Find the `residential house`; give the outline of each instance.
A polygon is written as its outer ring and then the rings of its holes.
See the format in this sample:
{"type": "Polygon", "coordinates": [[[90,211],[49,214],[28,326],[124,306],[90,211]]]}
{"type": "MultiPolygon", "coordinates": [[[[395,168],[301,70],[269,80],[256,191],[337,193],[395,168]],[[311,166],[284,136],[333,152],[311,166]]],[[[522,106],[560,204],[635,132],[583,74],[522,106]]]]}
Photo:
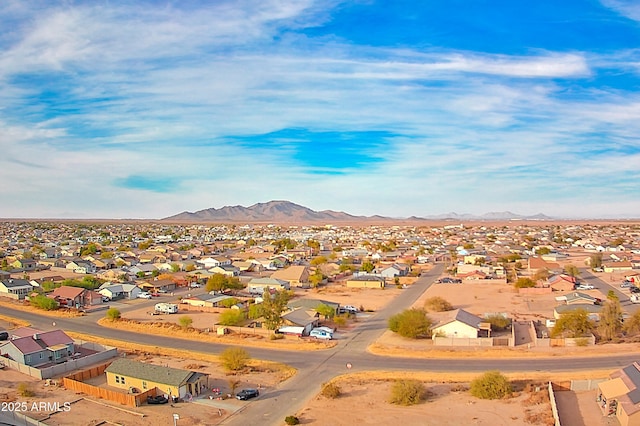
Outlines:
{"type": "Polygon", "coordinates": [[[105,371],[108,386],[124,389],[136,388],[144,392],[151,389],[156,388],[162,393],[170,397],[188,398],[192,396],[196,396],[203,392],[208,386],[208,374],[146,363],[126,358],[120,358],[111,363],[105,371]]]}
{"type": "Polygon", "coordinates": [[[290,285],[296,287],[309,287],[309,271],[307,266],[298,265],[294,265],[277,271],[272,274],[271,278],[283,280],[289,282],[290,285]]]}
{"type": "Polygon", "coordinates": [[[474,270],[469,272],[460,274],[460,273],[456,274],[456,277],[460,279],[467,280],[483,280],[489,278],[484,272],[478,270],[474,270]]]}
{"type": "Polygon", "coordinates": [[[66,264],[66,269],[73,271],[74,273],[85,274],[94,274],[97,270],[96,266],[92,262],[82,259],[78,260],[72,260],[66,264]]]}
{"type": "Polygon", "coordinates": [[[337,314],[340,304],[338,303],[332,302],[320,299],[315,299],[301,298],[290,301],[286,306],[291,310],[295,310],[301,308],[312,314],[317,311],[318,306],[323,305],[327,305],[333,308],[337,314]]]}
{"type": "Polygon", "coordinates": [[[15,279],[9,278],[0,280],[0,296],[4,296],[9,297],[20,300],[24,299],[27,295],[33,291],[33,287],[29,281],[24,279],[15,279]]]}
{"type": "Polygon", "coordinates": [[[589,303],[574,303],[572,304],[568,304],[556,306],[554,309],[554,318],[559,319],[562,314],[575,311],[580,309],[586,311],[590,320],[598,322],[600,318],[600,314],[602,310],[602,306],[589,303]]]}
{"type": "Polygon", "coordinates": [[[303,308],[298,308],[283,314],[282,313],[281,317],[285,326],[303,327],[302,335],[309,335],[309,334],[313,328],[318,326],[319,322],[319,315],[317,312],[309,311],[303,308]]]}
{"type": "Polygon", "coordinates": [[[575,291],[564,295],[555,297],[556,301],[561,302],[567,305],[582,304],[586,304],[595,305],[600,303],[600,300],[587,294],[580,292],[575,291]]]}
{"type": "Polygon", "coordinates": [[[145,264],[141,263],[133,266],[129,267],[129,273],[139,277],[142,276],[151,276],[157,269],[154,264],[150,263],[145,264]]]}
{"type": "Polygon", "coordinates": [[[391,278],[403,276],[407,275],[409,271],[409,266],[402,264],[392,264],[391,266],[375,271],[381,276],[385,278],[391,278]]]}
{"type": "Polygon", "coordinates": [[[547,284],[555,291],[570,291],[574,289],[577,283],[577,279],[569,275],[563,274],[555,275],[550,276],[547,280],[547,284]]]}
{"type": "Polygon", "coordinates": [[[562,269],[558,263],[553,262],[549,262],[539,257],[529,257],[527,261],[527,268],[529,272],[533,274],[538,271],[542,270],[546,270],[551,272],[555,271],[559,271],[562,269]]]}
{"type": "Polygon", "coordinates": [[[634,426],[640,424],[640,364],[637,362],[634,363],[614,372],[609,376],[610,380],[604,381],[598,384],[598,391],[596,400],[604,416],[615,415],[621,426],[634,426]]]}
{"type": "Polygon", "coordinates": [[[37,264],[35,260],[31,259],[16,259],[15,261],[10,264],[13,268],[18,269],[25,272],[35,271],[37,268],[37,264]]]}
{"type": "Polygon", "coordinates": [[[484,323],[483,319],[462,309],[455,309],[457,310],[447,312],[441,320],[432,329],[432,337],[465,338],[475,338],[482,337],[483,332],[490,330],[490,326],[488,327],[484,323]]]}
{"type": "Polygon", "coordinates": [[[176,284],[173,280],[169,279],[164,279],[160,280],[156,278],[155,280],[143,283],[139,285],[143,290],[148,291],[152,293],[161,292],[173,292],[176,288],[176,284]]]}
{"type": "Polygon", "coordinates": [[[116,284],[108,282],[101,285],[98,291],[101,295],[107,297],[112,300],[122,299],[126,299],[131,300],[136,299],[142,290],[136,285],[131,283],[126,283],[116,284]]]}
{"type": "Polygon", "coordinates": [[[78,287],[66,286],[62,286],[55,289],[46,296],[57,301],[61,307],[76,308],[76,309],[92,307],[93,306],[102,304],[102,295],[98,292],[78,287]]]}
{"type": "Polygon", "coordinates": [[[290,282],[270,277],[268,278],[254,278],[249,281],[246,288],[247,291],[252,294],[262,295],[266,289],[286,290],[290,290],[290,282]]]}
{"type": "Polygon", "coordinates": [[[199,295],[181,298],[181,303],[196,307],[220,307],[222,302],[229,299],[234,299],[234,297],[229,295],[221,294],[212,294],[207,293],[199,295]]]}
{"type": "Polygon", "coordinates": [[[621,261],[619,262],[604,263],[603,266],[604,272],[608,273],[623,272],[627,272],[633,269],[631,261],[621,261]]]}
{"type": "Polygon", "coordinates": [[[225,257],[219,256],[214,257],[207,257],[196,261],[196,263],[201,264],[204,269],[210,269],[218,266],[231,265],[232,263],[231,259],[225,257]]]}
{"type": "Polygon", "coordinates": [[[358,276],[354,276],[347,280],[346,281],[346,286],[350,288],[377,288],[384,289],[385,285],[385,279],[381,277],[377,276],[369,275],[360,275],[358,276]]]}
{"type": "Polygon", "coordinates": [[[26,327],[25,328],[13,330],[12,334],[12,338],[0,347],[0,355],[7,357],[21,364],[36,367],[51,363],[59,363],[67,361],[75,352],[75,348],[74,341],[61,330],[52,330],[46,332],[26,327]]]}
{"type": "Polygon", "coordinates": [[[236,276],[240,275],[240,269],[232,265],[220,265],[209,269],[209,272],[220,274],[233,277],[236,276]]]}

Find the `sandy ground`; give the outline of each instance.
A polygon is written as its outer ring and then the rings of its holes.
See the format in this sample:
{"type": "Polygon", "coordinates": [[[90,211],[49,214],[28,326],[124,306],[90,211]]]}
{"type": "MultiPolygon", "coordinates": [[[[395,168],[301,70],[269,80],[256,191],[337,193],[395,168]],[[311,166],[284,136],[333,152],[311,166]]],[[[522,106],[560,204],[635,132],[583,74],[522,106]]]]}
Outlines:
{"type": "Polygon", "coordinates": [[[524,392],[514,398],[490,401],[474,398],[467,390],[451,391],[461,385],[426,383],[426,387],[429,395],[425,402],[415,406],[405,407],[395,405],[387,402],[391,391],[392,382],[360,382],[340,384],[343,395],[336,399],[328,399],[318,395],[297,415],[303,424],[334,425],[368,425],[397,424],[400,420],[403,425],[470,425],[512,426],[552,425],[551,409],[543,387],[540,391],[540,403],[533,403],[527,400],[532,394],[524,392]]]}
{"type": "MultiPolygon", "coordinates": [[[[23,414],[44,421],[50,426],[77,425],[96,425],[108,420],[112,424],[148,426],[172,424],[172,414],[177,413],[180,417],[180,424],[197,425],[212,425],[217,424],[249,402],[239,401],[234,398],[222,400],[210,399],[211,392],[207,391],[204,395],[190,402],[180,402],[175,404],[157,405],[145,405],[135,408],[126,406],[81,394],[77,394],[55,385],[46,386],[46,382],[37,380],[12,370],[5,369],[0,372],[0,401],[8,403],[14,401],[26,403],[23,414]],[[65,403],[70,403],[68,411],[56,412],[40,408],[40,402],[57,403],[61,406],[65,403]],[[27,383],[35,393],[34,397],[17,397],[16,389],[20,383],[27,383]]],[[[138,359],[146,362],[178,368],[191,369],[210,374],[209,388],[219,388],[223,394],[230,392],[230,380],[235,380],[239,382],[236,392],[247,387],[260,387],[263,394],[271,391],[278,383],[277,375],[269,372],[253,371],[237,375],[226,375],[217,364],[212,364],[191,360],[183,360],[166,357],[144,356],[138,359]]]]}

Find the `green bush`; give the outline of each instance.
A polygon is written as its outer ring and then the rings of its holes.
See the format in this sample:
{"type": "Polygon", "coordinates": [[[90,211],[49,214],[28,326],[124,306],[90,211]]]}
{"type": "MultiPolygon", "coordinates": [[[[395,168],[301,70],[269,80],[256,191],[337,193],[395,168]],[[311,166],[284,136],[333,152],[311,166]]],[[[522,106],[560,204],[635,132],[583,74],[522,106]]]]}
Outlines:
{"type": "Polygon", "coordinates": [[[325,383],[321,391],[321,395],[325,397],[330,399],[334,399],[338,398],[341,394],[341,389],[337,384],[333,383],[325,383]]]}
{"type": "Polygon", "coordinates": [[[107,310],[105,315],[107,319],[112,320],[110,321],[115,321],[121,318],[121,313],[118,309],[114,308],[111,308],[107,310]]]}
{"type": "Polygon", "coordinates": [[[19,383],[17,387],[17,392],[19,396],[26,397],[31,397],[35,396],[35,393],[30,389],[28,384],[24,383],[19,383]]]}
{"type": "Polygon", "coordinates": [[[193,323],[193,319],[189,316],[184,315],[186,316],[181,316],[178,321],[179,325],[184,329],[188,329],[192,324],[193,323]]]}
{"type": "Polygon", "coordinates": [[[337,315],[333,317],[333,321],[336,325],[341,326],[342,326],[346,325],[348,320],[349,314],[340,314],[342,315],[337,315]]]}
{"type": "Polygon", "coordinates": [[[492,331],[501,331],[507,329],[511,323],[510,319],[502,315],[491,315],[487,317],[486,316],[485,321],[490,323],[492,331]]]}
{"type": "Polygon", "coordinates": [[[236,298],[230,298],[228,299],[223,300],[219,303],[222,307],[229,308],[239,303],[239,300],[236,298]]]}
{"type": "Polygon", "coordinates": [[[241,324],[245,319],[245,314],[242,310],[234,309],[230,309],[220,314],[219,323],[222,325],[231,326],[235,326],[241,324]]]}
{"type": "Polygon", "coordinates": [[[518,278],[514,285],[516,289],[517,288],[531,288],[536,286],[536,284],[531,278],[525,277],[520,277],[522,278],[518,278]]]}
{"type": "Polygon", "coordinates": [[[424,304],[424,308],[428,311],[441,312],[450,311],[454,309],[451,303],[439,296],[435,296],[427,299],[424,304]]]}
{"type": "Polygon", "coordinates": [[[507,378],[498,371],[488,371],[484,375],[473,380],[470,385],[470,390],[472,395],[478,398],[485,399],[499,399],[507,397],[511,395],[513,390],[511,384],[507,378]]]}
{"type": "Polygon", "coordinates": [[[298,425],[300,422],[300,420],[295,416],[290,415],[285,418],[285,423],[288,425],[298,425]]]}
{"type": "Polygon", "coordinates": [[[38,296],[31,297],[30,300],[31,305],[39,309],[49,311],[58,309],[59,305],[57,301],[43,295],[36,295],[38,296]]]}
{"type": "Polygon", "coordinates": [[[224,350],[220,355],[220,360],[224,368],[230,371],[237,371],[241,370],[246,367],[250,357],[248,353],[245,349],[237,347],[231,347],[224,350]]]}
{"type": "Polygon", "coordinates": [[[423,400],[425,393],[425,388],[423,384],[416,380],[396,380],[392,387],[389,402],[393,404],[404,405],[404,406],[415,405],[419,403],[423,400]]]}
{"type": "Polygon", "coordinates": [[[411,338],[426,337],[430,337],[430,329],[432,322],[426,315],[425,311],[421,309],[408,309],[389,318],[388,325],[390,330],[404,337],[411,338]]]}

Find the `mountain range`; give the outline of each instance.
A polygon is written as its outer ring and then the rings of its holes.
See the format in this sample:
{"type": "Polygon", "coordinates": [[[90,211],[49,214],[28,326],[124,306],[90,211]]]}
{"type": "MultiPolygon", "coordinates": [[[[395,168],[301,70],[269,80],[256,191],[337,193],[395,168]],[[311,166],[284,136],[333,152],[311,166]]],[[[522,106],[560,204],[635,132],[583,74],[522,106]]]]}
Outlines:
{"type": "Polygon", "coordinates": [[[264,203],[258,203],[248,207],[240,206],[226,206],[218,209],[210,208],[194,212],[184,212],[162,219],[162,221],[173,222],[265,222],[276,223],[295,222],[299,223],[364,222],[397,221],[443,220],[460,221],[483,220],[491,221],[504,220],[548,220],[553,219],[542,214],[531,216],[524,216],[509,212],[493,212],[478,216],[466,214],[449,213],[435,216],[400,218],[395,218],[379,216],[355,216],[347,213],[330,210],[316,211],[288,201],[278,200],[264,203]]]}

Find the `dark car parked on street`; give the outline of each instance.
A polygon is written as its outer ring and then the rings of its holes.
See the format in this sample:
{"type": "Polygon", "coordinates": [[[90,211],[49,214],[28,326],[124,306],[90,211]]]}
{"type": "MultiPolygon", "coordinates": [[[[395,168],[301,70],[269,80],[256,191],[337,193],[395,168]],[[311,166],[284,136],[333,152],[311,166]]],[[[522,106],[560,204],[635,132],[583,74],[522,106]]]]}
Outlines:
{"type": "Polygon", "coordinates": [[[239,400],[247,400],[259,396],[259,391],[256,389],[245,389],[237,393],[236,398],[239,400]]]}

